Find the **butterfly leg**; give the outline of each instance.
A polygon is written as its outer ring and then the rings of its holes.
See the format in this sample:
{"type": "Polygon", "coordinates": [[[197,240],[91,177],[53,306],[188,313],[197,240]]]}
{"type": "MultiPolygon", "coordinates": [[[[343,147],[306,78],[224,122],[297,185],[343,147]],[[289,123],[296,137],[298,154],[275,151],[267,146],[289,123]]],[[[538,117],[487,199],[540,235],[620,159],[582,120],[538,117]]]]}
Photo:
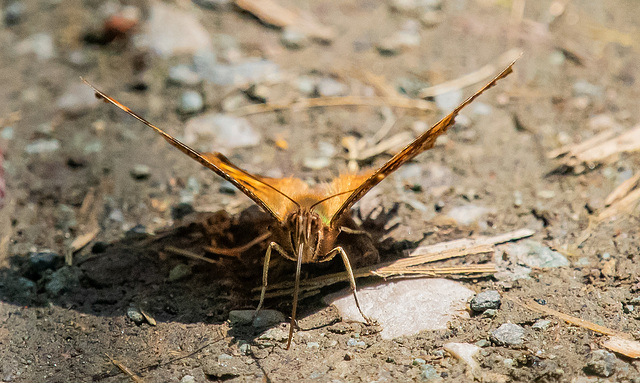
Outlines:
{"type": "Polygon", "coordinates": [[[343,226],[344,227],[340,227],[340,232],[343,232],[348,234],[357,235],[365,235],[371,238],[371,234],[366,231],[362,230],[351,229],[351,228],[343,226]]]}
{"type": "Polygon", "coordinates": [[[342,258],[344,264],[348,275],[351,288],[357,308],[362,316],[369,325],[376,323],[368,318],[363,312],[360,306],[359,301],[357,295],[357,291],[355,279],[352,268],[350,262],[346,253],[342,247],[338,246],[329,252],[325,258],[323,258],[322,262],[330,261],[332,259],[338,254],[340,254],[342,258]]]}
{"type": "Polygon", "coordinates": [[[272,241],[267,248],[263,265],[262,285],[261,290],[260,300],[253,317],[257,316],[263,305],[266,291],[268,283],[268,271],[272,249],[274,249],[282,255],[286,257],[287,255],[284,249],[277,243],[272,241]]]}

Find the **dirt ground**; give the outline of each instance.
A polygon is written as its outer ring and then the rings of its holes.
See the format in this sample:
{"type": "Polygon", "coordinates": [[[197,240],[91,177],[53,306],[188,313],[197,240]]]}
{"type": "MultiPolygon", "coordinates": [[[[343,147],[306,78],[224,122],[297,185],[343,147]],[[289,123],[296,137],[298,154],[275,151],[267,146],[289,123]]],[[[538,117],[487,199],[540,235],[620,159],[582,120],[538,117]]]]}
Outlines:
{"type": "MultiPolygon", "coordinates": [[[[197,19],[210,34],[219,63],[233,65],[247,57],[260,57],[279,66],[279,78],[233,85],[175,84],[168,80],[169,67],[192,62],[189,53],[167,58],[149,53],[136,46],[133,35],[146,24],[152,2],[137,1],[63,0],[3,1],[3,25],[0,30],[0,143],[7,187],[0,214],[0,380],[16,382],[118,382],[139,379],[146,382],[265,381],[372,382],[419,381],[473,381],[465,365],[442,350],[446,342],[474,343],[489,339],[490,332],[508,321],[525,328],[525,343],[509,347],[485,341],[476,357],[482,372],[475,379],[488,382],[640,382],[640,362],[620,355],[609,361],[610,372],[588,367],[592,351],[601,349],[602,335],[523,308],[509,299],[533,298],[555,309],[640,338],[640,283],[638,210],[632,202],[610,220],[598,220],[607,196],[640,168],[640,155],[629,150],[583,165],[550,158],[549,153],[564,145],[578,143],[609,130],[625,131],[640,122],[636,76],[640,76],[638,13],[636,1],[533,1],[461,0],[432,4],[429,12],[391,9],[413,1],[280,1],[285,7],[303,9],[336,32],[332,42],[304,41],[298,50],[282,46],[282,31],[223,1],[165,1],[197,19]],[[249,326],[232,326],[228,321],[230,310],[255,308],[255,289],[260,283],[263,243],[235,260],[219,255],[212,265],[166,251],[168,245],[202,254],[212,240],[222,248],[245,243],[265,232],[268,223],[248,199],[125,114],[106,104],[72,107],[61,106],[60,99],[82,76],[179,138],[189,117],[250,105],[309,97],[301,90],[309,78],[342,83],[341,95],[381,95],[366,73],[373,73],[402,97],[416,98],[418,89],[457,79],[493,63],[513,47],[525,52],[510,75],[476,101],[434,149],[419,156],[409,168],[389,177],[362,206],[398,207],[392,221],[400,228],[375,244],[383,259],[401,256],[405,249],[454,239],[497,234],[523,228],[535,229],[534,239],[566,255],[571,266],[534,270],[528,279],[505,281],[490,277],[463,281],[472,290],[498,289],[504,298],[496,316],[454,320],[447,329],[387,341],[363,324],[341,322],[336,309],[322,304],[322,296],[346,285],[331,286],[301,301],[300,328],[289,351],[278,337],[249,326]],[[104,27],[110,11],[129,4],[141,11],[133,32],[118,24],[114,41],[104,27]],[[452,207],[471,203],[489,209],[488,219],[464,224],[445,216],[452,207]],[[204,111],[180,113],[182,92],[192,89],[204,97],[204,111]],[[389,47],[382,43],[401,29],[412,35],[407,47],[389,47]],[[47,35],[55,49],[53,54],[28,38],[47,35]],[[79,242],[87,245],[73,253],[73,266],[64,266],[64,257],[79,242]],[[541,317],[552,321],[542,332],[531,327],[541,317]],[[110,358],[127,367],[136,377],[127,376],[110,358]],[[140,309],[158,322],[153,326],[140,316],[140,309]],[[353,337],[364,341],[362,348],[348,345],[353,337]],[[435,367],[435,375],[425,374],[424,363],[435,367]]],[[[254,146],[220,149],[237,164],[258,173],[274,176],[293,175],[320,182],[348,169],[342,137],[368,138],[384,126],[390,113],[396,120],[390,135],[405,131],[414,136],[449,110],[427,112],[394,107],[340,106],[252,114],[246,117],[261,141],[254,146]]],[[[275,259],[273,281],[293,279],[292,263],[275,259]]],[[[267,307],[290,313],[290,296],[267,300],[267,307]]],[[[390,155],[380,154],[359,163],[362,169],[381,165],[390,155]]],[[[304,277],[341,269],[339,264],[306,269],[304,277]]],[[[486,75],[462,90],[465,97],[490,79],[486,75]]],[[[287,323],[274,328],[285,332],[287,323]]]]}

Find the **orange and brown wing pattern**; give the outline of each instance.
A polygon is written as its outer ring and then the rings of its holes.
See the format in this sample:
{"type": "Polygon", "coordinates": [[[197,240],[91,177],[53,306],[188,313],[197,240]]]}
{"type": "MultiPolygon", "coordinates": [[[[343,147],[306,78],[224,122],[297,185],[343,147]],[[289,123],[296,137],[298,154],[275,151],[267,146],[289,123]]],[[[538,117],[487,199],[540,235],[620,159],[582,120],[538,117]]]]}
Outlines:
{"type": "Polygon", "coordinates": [[[234,179],[241,186],[240,190],[245,190],[249,191],[265,204],[269,207],[269,212],[280,221],[284,220],[288,213],[299,207],[296,197],[308,189],[308,185],[303,181],[293,177],[277,179],[253,175],[231,163],[223,154],[217,153],[201,153],[201,156],[216,167],[234,179]]]}
{"type": "Polygon", "coordinates": [[[126,106],[115,100],[96,88],[84,79],[81,79],[96,92],[96,96],[114,105],[154,130],[164,138],[169,143],[231,183],[276,219],[281,221],[285,218],[284,213],[289,208],[297,206],[296,202],[275,187],[267,184],[264,178],[259,176],[255,176],[233,165],[226,157],[219,153],[213,153],[201,154],[149,122],[131,110],[126,106]]]}
{"type": "Polygon", "coordinates": [[[496,82],[510,74],[515,60],[487,84],[470,97],[463,102],[456,108],[427,131],[419,136],[369,177],[349,195],[345,199],[341,206],[337,208],[334,214],[331,218],[330,224],[333,228],[337,223],[342,215],[347,212],[350,208],[368,192],[390,174],[422,152],[433,147],[438,137],[445,132],[454,122],[455,118],[461,110],[474,100],[485,91],[495,85],[496,82]]]}

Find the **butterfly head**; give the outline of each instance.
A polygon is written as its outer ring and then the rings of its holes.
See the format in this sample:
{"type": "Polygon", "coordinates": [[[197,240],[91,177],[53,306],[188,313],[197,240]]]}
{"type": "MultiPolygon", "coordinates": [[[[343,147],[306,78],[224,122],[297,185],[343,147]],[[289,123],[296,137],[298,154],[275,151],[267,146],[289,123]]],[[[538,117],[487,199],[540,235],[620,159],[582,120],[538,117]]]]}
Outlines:
{"type": "Polygon", "coordinates": [[[327,250],[332,244],[327,241],[331,236],[326,234],[329,230],[328,226],[324,224],[320,216],[313,210],[301,209],[290,214],[284,223],[284,231],[288,233],[288,240],[291,252],[296,261],[298,257],[302,257],[302,263],[309,263],[322,262],[327,250]]]}

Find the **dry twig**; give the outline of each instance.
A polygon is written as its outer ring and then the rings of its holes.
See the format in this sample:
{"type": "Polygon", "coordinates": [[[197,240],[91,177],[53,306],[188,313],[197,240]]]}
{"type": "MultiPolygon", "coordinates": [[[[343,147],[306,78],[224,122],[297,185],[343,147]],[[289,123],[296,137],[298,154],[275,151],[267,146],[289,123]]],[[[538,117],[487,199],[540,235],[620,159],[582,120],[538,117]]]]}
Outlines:
{"type": "Polygon", "coordinates": [[[542,314],[554,316],[568,323],[596,332],[610,336],[602,342],[602,346],[610,350],[631,358],[640,358],[640,342],[633,340],[630,334],[623,333],[595,323],[576,317],[572,316],[539,304],[532,300],[524,301],[513,299],[508,299],[523,307],[542,314]]]}
{"type": "Polygon", "coordinates": [[[460,89],[470,86],[483,81],[493,76],[497,69],[503,67],[517,58],[522,55],[521,49],[515,48],[506,52],[500,56],[495,64],[488,64],[475,71],[453,80],[449,81],[430,87],[422,89],[418,95],[421,98],[433,97],[442,94],[447,93],[453,90],[460,89]]]}

